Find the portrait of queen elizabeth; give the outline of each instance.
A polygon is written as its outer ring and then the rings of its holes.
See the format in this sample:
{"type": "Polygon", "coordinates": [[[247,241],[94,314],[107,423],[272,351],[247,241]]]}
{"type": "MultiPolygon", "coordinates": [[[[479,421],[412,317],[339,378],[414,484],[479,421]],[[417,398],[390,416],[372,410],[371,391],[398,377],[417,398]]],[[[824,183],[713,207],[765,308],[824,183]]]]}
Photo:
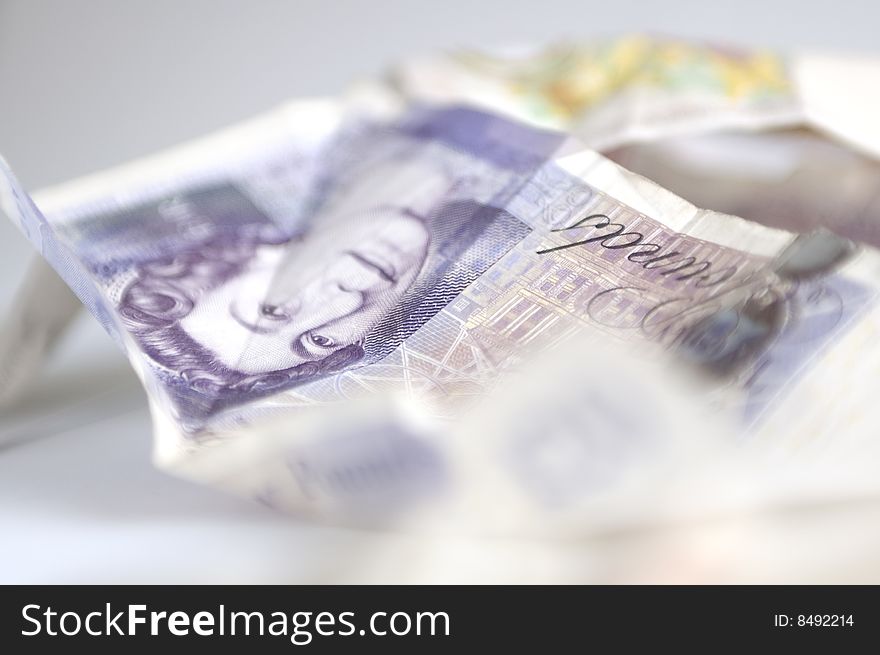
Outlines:
{"type": "Polygon", "coordinates": [[[290,233],[286,233],[234,184],[201,187],[103,217],[101,221],[122,226],[113,239],[138,240],[141,230],[153,240],[149,257],[135,261],[103,263],[96,269],[117,280],[116,306],[124,325],[150,360],[181,413],[198,420],[237,404],[381,360],[433,316],[529,232],[529,228],[507,212],[455,192],[459,184],[447,168],[419,162],[400,172],[379,166],[365,172],[290,233]]]}

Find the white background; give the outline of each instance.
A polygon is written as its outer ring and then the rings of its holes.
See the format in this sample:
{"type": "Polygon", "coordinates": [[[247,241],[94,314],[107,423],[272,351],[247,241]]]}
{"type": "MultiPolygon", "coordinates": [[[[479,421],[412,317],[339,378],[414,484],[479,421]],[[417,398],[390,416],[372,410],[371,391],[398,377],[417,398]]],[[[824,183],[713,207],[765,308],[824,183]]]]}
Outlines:
{"type": "MultiPolygon", "coordinates": [[[[877,52],[879,15],[876,2],[666,0],[651,2],[473,0],[413,1],[127,0],[0,0],[0,149],[30,191],[123,162],[240,120],[292,97],[336,93],[358,77],[377,74],[393,59],[426,50],[462,45],[518,44],[564,37],[585,38],[641,31],[792,49],[877,52]]],[[[436,542],[429,554],[418,540],[305,524],[157,473],[149,463],[150,433],[144,397],[125,360],[91,318],[82,316],[24,406],[0,416],[0,441],[15,439],[27,442],[0,450],[0,582],[286,582],[492,579],[492,571],[471,556],[472,570],[461,569],[436,542]],[[413,557],[429,562],[419,569],[413,557]]],[[[7,308],[31,249],[10,224],[0,224],[0,312],[7,308]]],[[[532,580],[546,579],[553,571],[540,568],[529,545],[515,544],[506,551],[510,563],[532,580]]]]}

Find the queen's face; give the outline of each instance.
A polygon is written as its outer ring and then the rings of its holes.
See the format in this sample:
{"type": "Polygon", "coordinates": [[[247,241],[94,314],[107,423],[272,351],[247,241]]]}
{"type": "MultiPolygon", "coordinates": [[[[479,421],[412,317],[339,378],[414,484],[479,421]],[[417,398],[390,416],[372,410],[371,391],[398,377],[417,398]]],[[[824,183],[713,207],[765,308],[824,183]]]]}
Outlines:
{"type": "Polygon", "coordinates": [[[265,373],[290,368],[309,361],[320,360],[343,347],[359,342],[396,305],[418,276],[426,258],[430,236],[423,220],[407,210],[397,207],[381,207],[368,211],[344,212],[321,221],[302,240],[279,246],[263,246],[257,250],[251,263],[241,274],[205,292],[188,315],[180,321],[181,327],[231,369],[250,374],[265,373]]]}

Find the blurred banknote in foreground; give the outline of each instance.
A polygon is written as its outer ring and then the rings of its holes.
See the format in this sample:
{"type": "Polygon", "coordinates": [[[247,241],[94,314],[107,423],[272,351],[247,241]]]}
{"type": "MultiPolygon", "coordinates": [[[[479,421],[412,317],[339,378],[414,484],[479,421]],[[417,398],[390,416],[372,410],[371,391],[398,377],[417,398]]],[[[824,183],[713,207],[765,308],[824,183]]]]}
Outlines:
{"type": "Polygon", "coordinates": [[[873,493],[877,473],[868,464],[875,419],[869,381],[877,371],[879,259],[866,234],[816,224],[775,227],[696,207],[655,183],[624,169],[565,133],[454,103],[406,103],[377,87],[343,100],[302,101],[190,145],[40,194],[33,202],[5,167],[0,178],[3,208],[125,351],[147,390],[155,431],[155,459],[167,470],[281,507],[359,520],[388,515],[401,522],[461,521],[474,529],[534,529],[540,517],[562,530],[588,530],[658,517],[660,499],[667,518],[763,501],[789,502],[793,493],[843,496],[873,493]],[[776,453],[807,452],[797,470],[774,459],[776,453]],[[845,397],[828,393],[828,380],[848,389],[845,397]]]}

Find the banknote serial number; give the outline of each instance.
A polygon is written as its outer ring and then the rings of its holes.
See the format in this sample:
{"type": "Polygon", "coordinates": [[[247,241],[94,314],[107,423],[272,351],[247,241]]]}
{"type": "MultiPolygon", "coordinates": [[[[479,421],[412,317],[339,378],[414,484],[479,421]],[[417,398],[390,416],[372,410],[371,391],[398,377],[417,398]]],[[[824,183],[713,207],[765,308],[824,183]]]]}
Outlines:
{"type": "Polygon", "coordinates": [[[850,627],[854,626],[854,619],[852,614],[800,614],[796,615],[780,614],[773,615],[773,627],[850,627]]]}

